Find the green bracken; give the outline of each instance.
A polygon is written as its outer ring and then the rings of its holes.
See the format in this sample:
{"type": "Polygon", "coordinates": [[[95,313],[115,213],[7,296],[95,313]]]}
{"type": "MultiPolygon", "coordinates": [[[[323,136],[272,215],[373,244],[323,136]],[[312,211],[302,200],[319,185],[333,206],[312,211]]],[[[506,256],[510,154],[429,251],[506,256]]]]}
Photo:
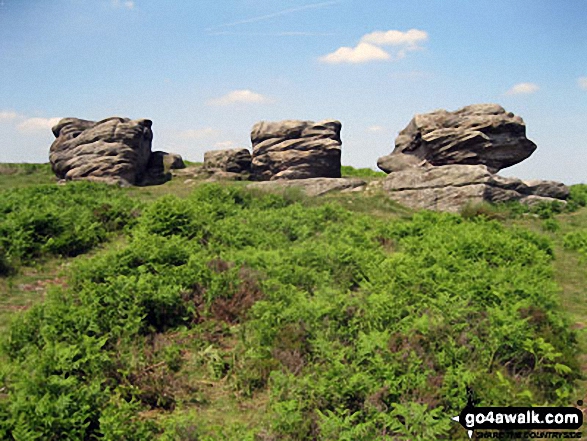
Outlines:
{"type": "MultiPolygon", "coordinates": [[[[256,194],[235,186],[201,185],[184,199],[169,194],[150,202],[137,202],[121,190],[92,183],[6,191],[0,203],[0,226],[3,230],[0,259],[7,272],[18,272],[21,265],[49,254],[78,255],[120,234],[125,240],[90,257],[78,256],[68,270],[67,286],[49,288],[45,299],[15,318],[2,343],[3,363],[0,372],[0,439],[53,439],[164,439],[406,440],[461,439],[465,432],[449,420],[466,404],[466,386],[472,387],[482,405],[568,405],[579,376],[577,337],[559,303],[552,272],[553,246],[549,238],[518,227],[509,227],[484,215],[459,215],[419,212],[406,219],[390,219],[351,211],[336,202],[311,203],[272,194],[256,194]],[[226,422],[219,428],[190,409],[207,409],[215,398],[211,388],[231,391],[243,406],[264,396],[262,419],[226,422]]],[[[583,237],[568,236],[569,247],[581,250],[583,237]]]]}

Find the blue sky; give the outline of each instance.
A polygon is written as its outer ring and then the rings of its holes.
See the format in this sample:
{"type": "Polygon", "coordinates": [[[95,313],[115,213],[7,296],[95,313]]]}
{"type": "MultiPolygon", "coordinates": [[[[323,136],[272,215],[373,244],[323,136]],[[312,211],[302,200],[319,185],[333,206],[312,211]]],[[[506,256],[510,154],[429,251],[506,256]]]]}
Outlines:
{"type": "Polygon", "coordinates": [[[131,0],[0,0],[0,162],[46,162],[53,136],[49,128],[58,118],[71,116],[94,120],[115,116],[153,119],[154,149],[176,152],[191,160],[202,160],[205,150],[250,145],[250,128],[259,120],[306,119],[310,120],[339,119],[343,125],[343,164],[375,168],[377,158],[392,151],[397,133],[406,126],[413,115],[441,108],[452,110],[474,103],[497,103],[525,119],[528,135],[539,147],[526,162],[502,171],[501,175],[560,180],[569,184],[587,181],[587,1],[499,0],[375,0],[367,2],[356,0],[210,0],[188,1],[131,0]]]}

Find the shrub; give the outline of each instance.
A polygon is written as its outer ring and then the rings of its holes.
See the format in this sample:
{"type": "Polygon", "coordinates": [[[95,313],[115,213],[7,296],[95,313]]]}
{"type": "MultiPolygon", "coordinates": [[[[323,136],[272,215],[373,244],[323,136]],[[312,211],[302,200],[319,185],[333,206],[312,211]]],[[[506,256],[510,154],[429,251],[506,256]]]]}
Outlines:
{"type": "MultiPolygon", "coordinates": [[[[578,374],[576,337],[556,300],[557,288],[552,279],[552,244],[549,239],[522,229],[508,228],[484,216],[467,217],[421,211],[409,219],[389,221],[350,212],[331,202],[309,207],[298,201],[272,195],[258,196],[244,190],[207,184],[183,200],[170,196],[154,201],[129,228],[128,244],[74,262],[68,287],[50,290],[44,303],[28,310],[10,328],[4,350],[10,368],[3,381],[11,393],[0,405],[0,434],[10,437],[62,437],[132,439],[137,434],[147,439],[158,429],[139,418],[139,412],[151,409],[172,410],[176,404],[173,384],[179,384],[183,366],[177,347],[159,348],[149,342],[181,332],[193,332],[194,363],[210,381],[224,381],[244,398],[266,389],[269,395],[267,436],[279,439],[375,439],[384,436],[401,439],[442,439],[450,436],[451,426],[437,417],[458,413],[467,401],[466,386],[474,387],[482,405],[525,405],[539,403],[564,404],[578,374]],[[221,327],[223,336],[206,337],[204,331],[221,327]]],[[[198,437],[207,432],[206,422],[179,422],[162,424],[165,436],[198,437]]],[[[250,428],[223,429],[227,439],[254,439],[252,432],[262,433],[260,424],[250,428]]],[[[60,235],[41,223],[27,230],[40,237],[60,235]]]]}
{"type": "Polygon", "coordinates": [[[38,186],[2,191],[0,195],[0,274],[6,274],[17,269],[19,265],[29,263],[40,257],[50,255],[75,256],[86,252],[105,240],[108,232],[121,230],[133,224],[138,204],[124,195],[120,189],[85,182],[69,184],[65,186],[38,186]]]}

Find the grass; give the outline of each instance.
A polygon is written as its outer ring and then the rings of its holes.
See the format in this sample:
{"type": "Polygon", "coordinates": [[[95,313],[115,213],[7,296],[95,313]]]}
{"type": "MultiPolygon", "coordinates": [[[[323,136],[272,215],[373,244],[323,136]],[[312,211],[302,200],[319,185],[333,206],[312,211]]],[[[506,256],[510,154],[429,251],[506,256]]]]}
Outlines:
{"type": "Polygon", "coordinates": [[[351,166],[341,166],[341,173],[342,177],[354,177],[368,179],[379,178],[384,178],[387,174],[381,171],[376,171],[370,168],[355,168],[351,166]]]}
{"type": "Polygon", "coordinates": [[[11,188],[43,184],[54,184],[57,180],[52,171],[49,163],[41,164],[31,164],[27,163],[15,164],[0,164],[0,190],[11,188]]]}

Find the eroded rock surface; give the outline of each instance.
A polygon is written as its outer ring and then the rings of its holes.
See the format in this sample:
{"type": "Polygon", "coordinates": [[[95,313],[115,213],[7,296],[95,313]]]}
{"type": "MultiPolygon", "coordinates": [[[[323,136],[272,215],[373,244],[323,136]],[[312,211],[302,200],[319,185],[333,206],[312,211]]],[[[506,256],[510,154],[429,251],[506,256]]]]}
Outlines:
{"type": "Polygon", "coordinates": [[[252,172],[253,178],[259,180],[297,179],[318,178],[340,178],[341,138],[340,139],[341,122],[333,120],[327,120],[316,123],[309,121],[288,120],[279,122],[259,122],[252,128],[251,139],[253,147],[252,172]]]}
{"type": "Polygon", "coordinates": [[[443,211],[458,211],[469,203],[519,201],[530,205],[557,200],[564,201],[570,192],[564,184],[551,181],[527,181],[499,176],[496,172],[526,159],[536,150],[536,145],[526,138],[526,132],[523,120],[496,104],[479,104],[465,107],[454,112],[440,110],[415,116],[396,139],[394,152],[378,159],[378,167],[389,174],[380,186],[388,192],[391,198],[407,206],[418,209],[422,208],[443,211]]]}
{"type": "Polygon", "coordinates": [[[453,112],[439,110],[429,113],[416,115],[399,134],[395,141],[395,150],[389,155],[379,158],[378,163],[379,168],[388,173],[399,171],[424,161],[433,166],[458,164],[469,165],[485,165],[492,172],[514,165],[528,158],[536,150],[536,145],[526,137],[526,128],[522,119],[497,104],[479,104],[468,106],[453,112]],[[408,159],[405,155],[413,157],[408,159]]]}
{"type": "Polygon", "coordinates": [[[204,168],[210,170],[217,170],[232,173],[250,173],[252,159],[250,151],[244,148],[239,149],[231,149],[207,151],[204,155],[204,168]]]}
{"type": "Polygon", "coordinates": [[[481,165],[456,165],[416,167],[392,173],[381,183],[381,187],[388,192],[389,196],[394,200],[412,208],[442,211],[457,212],[468,204],[475,204],[485,202],[496,203],[500,202],[517,201],[530,205],[558,200],[562,201],[568,197],[568,188],[560,183],[549,181],[533,181],[530,185],[526,182],[515,178],[507,178],[491,173],[487,166],[481,165]]]}
{"type": "Polygon", "coordinates": [[[54,172],[59,179],[72,180],[85,179],[110,183],[118,183],[122,185],[142,185],[152,183],[160,183],[167,178],[163,174],[163,154],[152,155],[151,148],[153,134],[151,129],[152,121],[145,119],[134,120],[118,117],[112,117],[97,122],[73,118],[62,119],[52,130],[56,138],[50,148],[49,158],[54,172]]]}
{"type": "Polygon", "coordinates": [[[277,180],[251,183],[246,188],[250,188],[271,191],[282,191],[289,188],[299,188],[308,196],[319,196],[334,191],[359,191],[365,187],[366,182],[357,178],[306,178],[308,179],[286,180],[277,180]]]}

